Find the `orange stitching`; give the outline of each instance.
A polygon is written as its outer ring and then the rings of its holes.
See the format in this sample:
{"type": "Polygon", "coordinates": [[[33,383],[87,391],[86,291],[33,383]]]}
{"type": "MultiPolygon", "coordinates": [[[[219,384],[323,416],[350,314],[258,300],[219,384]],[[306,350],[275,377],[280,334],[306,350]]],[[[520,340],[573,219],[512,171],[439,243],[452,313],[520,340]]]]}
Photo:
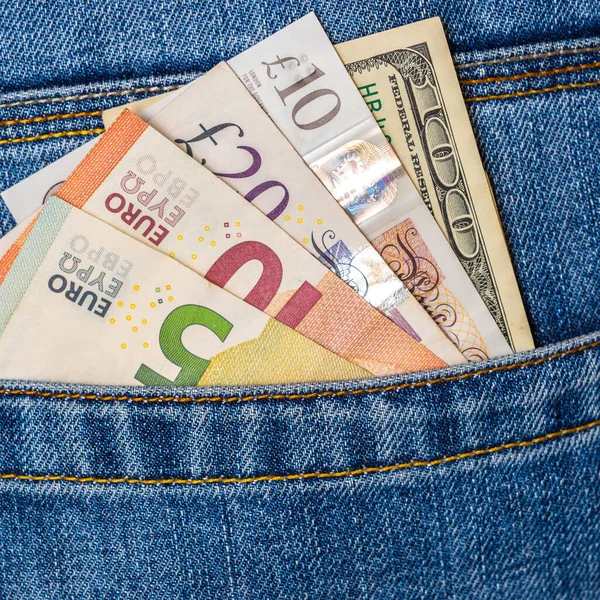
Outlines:
{"type": "Polygon", "coordinates": [[[61,119],[77,118],[82,117],[100,116],[103,112],[99,110],[92,111],[64,113],[29,118],[15,119],[0,121],[0,126],[9,126],[13,125],[34,123],[51,121],[61,119]]]}
{"type": "Polygon", "coordinates": [[[0,109],[29,105],[82,100],[127,95],[133,95],[141,93],[149,93],[176,90],[182,85],[167,85],[165,86],[155,86],[132,88],[122,90],[103,92],[48,98],[11,102],[0,104],[0,109]]]}
{"type": "Polygon", "coordinates": [[[282,482],[298,480],[338,478],[390,472],[414,468],[433,467],[449,463],[517,448],[523,448],[541,444],[558,438],[592,429],[600,425],[600,419],[578,426],[564,429],[528,440],[502,444],[488,448],[474,450],[432,460],[418,460],[375,467],[367,467],[329,472],[310,472],[282,475],[269,475],[249,477],[210,477],[198,479],[168,478],[145,479],[126,477],[105,478],[90,476],[81,477],[77,476],[53,475],[27,475],[10,473],[6,474],[0,474],[0,480],[19,480],[33,482],[42,482],[61,481],[79,483],[117,484],[121,483],[145,485],[202,485],[219,483],[224,484],[243,484],[263,482],[282,482]]]}
{"type": "Polygon", "coordinates": [[[357,395],[365,393],[387,392],[410,388],[417,388],[435,384],[467,379],[500,371],[508,371],[518,368],[525,368],[587,350],[600,345],[600,340],[559,353],[524,362],[498,366],[467,373],[428,380],[398,384],[382,387],[366,388],[354,390],[347,390],[316,392],[301,394],[266,394],[237,397],[229,397],[221,396],[196,398],[192,397],[164,396],[153,397],[133,396],[104,396],[91,394],[43,392],[35,390],[18,390],[0,389],[0,395],[13,396],[17,395],[38,396],[47,398],[77,400],[124,401],[147,403],[173,402],[180,403],[211,403],[216,402],[225,403],[244,402],[268,399],[274,400],[287,399],[291,400],[300,399],[309,399],[319,397],[336,397],[346,395],[357,395]]]}
{"type": "Polygon", "coordinates": [[[533,95],[570,89],[579,89],[593,87],[600,85],[600,81],[590,81],[592,82],[578,83],[573,83],[531,90],[502,94],[489,95],[477,97],[471,97],[465,98],[465,102],[478,102],[482,101],[506,99],[533,95]]]}
{"type": "MultiPolygon", "coordinates": [[[[600,80],[582,83],[573,83],[543,88],[504,94],[499,94],[465,98],[465,102],[478,102],[492,100],[506,99],[546,93],[562,90],[587,88],[600,85],[600,80]]],[[[29,142],[64,137],[71,137],[81,135],[96,135],[104,132],[105,128],[96,129],[54,132],[40,135],[17,138],[0,139],[0,145],[29,142]]],[[[86,113],[68,113],[50,116],[0,122],[0,125],[15,124],[15,123],[48,121],[61,118],[67,118],[79,116],[93,116],[101,114],[101,111],[90,111],[86,113]]],[[[483,83],[488,80],[463,80],[463,83],[474,82],[483,83]]],[[[176,89],[181,86],[166,86],[157,90],[176,89]]],[[[514,78],[528,76],[533,76],[533,74],[525,74],[521,76],[509,76],[514,78]]],[[[117,94],[135,93],[131,91],[126,90],[117,94]]],[[[10,105],[0,105],[1,109],[10,105]]],[[[61,99],[48,99],[47,102],[61,99]]],[[[150,88],[144,88],[144,91],[150,91],[150,88]]],[[[543,70],[537,74],[544,74],[543,70]]],[[[496,82],[502,79],[497,77],[496,82]]],[[[103,95],[112,95],[108,92],[103,95]]],[[[13,102],[10,106],[17,105],[13,102]]]]}
{"type": "Polygon", "coordinates": [[[479,61],[455,65],[457,69],[462,69],[472,67],[490,65],[501,64],[511,62],[516,62],[524,60],[531,60],[544,58],[548,58],[561,55],[570,55],[583,53],[596,52],[600,52],[600,46],[592,46],[590,47],[568,49],[564,49],[553,51],[508,57],[500,59],[493,59],[485,61],[479,61]]]}
{"type": "Polygon", "coordinates": [[[14,138],[0,139],[0,145],[28,142],[49,139],[65,137],[71,137],[81,135],[95,135],[105,132],[104,128],[95,128],[97,129],[64,131],[20,138],[14,138]]]}
{"type": "Polygon", "coordinates": [[[459,80],[460,85],[468,85],[519,80],[531,77],[538,77],[551,75],[555,75],[572,72],[576,72],[589,69],[594,69],[600,67],[600,61],[574,66],[568,66],[549,70],[533,71],[507,76],[488,77],[481,79],[471,79],[459,80]]]}

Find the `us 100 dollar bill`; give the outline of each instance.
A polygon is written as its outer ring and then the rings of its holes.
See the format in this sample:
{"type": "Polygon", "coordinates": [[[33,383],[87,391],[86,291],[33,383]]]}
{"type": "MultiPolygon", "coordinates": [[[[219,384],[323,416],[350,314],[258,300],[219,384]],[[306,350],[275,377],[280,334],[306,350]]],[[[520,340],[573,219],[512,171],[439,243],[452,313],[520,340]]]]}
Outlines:
{"type": "Polygon", "coordinates": [[[516,352],[531,349],[534,345],[493,196],[481,161],[441,22],[438,17],[337,45],[336,50],[394,150],[406,168],[411,178],[502,332],[516,352]]]}
{"type": "Polygon", "coordinates": [[[96,384],[149,385],[213,385],[274,383],[365,377],[366,372],[323,348],[166,257],[55,197],[51,196],[17,255],[0,284],[0,372],[3,377],[96,384]]]}
{"type": "Polygon", "coordinates": [[[509,353],[511,349],[419,195],[406,172],[377,125],[315,16],[311,13],[229,61],[232,68],[336,199],[352,217],[357,225],[465,356],[472,360],[509,353]]]}

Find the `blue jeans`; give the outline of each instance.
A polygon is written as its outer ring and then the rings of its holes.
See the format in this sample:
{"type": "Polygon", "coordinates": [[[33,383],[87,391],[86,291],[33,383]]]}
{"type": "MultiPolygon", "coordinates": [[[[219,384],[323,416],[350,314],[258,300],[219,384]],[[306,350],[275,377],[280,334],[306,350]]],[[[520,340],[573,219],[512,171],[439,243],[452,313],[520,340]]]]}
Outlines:
{"type": "MultiPolygon", "coordinates": [[[[435,372],[351,383],[232,389],[132,389],[0,381],[0,598],[72,598],[597,598],[600,594],[600,313],[598,309],[600,221],[600,12],[593,0],[461,3],[457,0],[427,3],[341,0],[286,5],[282,2],[157,4],[113,1],[94,4],[63,1],[49,3],[14,2],[0,6],[0,191],[101,132],[100,110],[181,84],[314,8],[335,43],[440,13],[447,31],[480,147],[496,197],[538,350],[484,363],[435,372]]],[[[5,233],[14,222],[0,201],[0,227],[5,233]]]]}

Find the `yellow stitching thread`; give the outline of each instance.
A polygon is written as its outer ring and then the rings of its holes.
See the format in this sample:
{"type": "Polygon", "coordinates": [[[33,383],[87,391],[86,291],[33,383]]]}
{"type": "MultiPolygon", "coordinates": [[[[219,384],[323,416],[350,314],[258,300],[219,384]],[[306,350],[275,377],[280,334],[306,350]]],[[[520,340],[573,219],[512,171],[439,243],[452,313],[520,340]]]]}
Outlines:
{"type": "Polygon", "coordinates": [[[29,118],[15,119],[0,121],[0,126],[10,126],[14,125],[35,123],[51,121],[55,120],[85,117],[100,116],[103,112],[99,110],[92,111],[74,112],[66,113],[62,113],[36,117],[29,118]]]}
{"type": "Polygon", "coordinates": [[[97,128],[95,129],[83,130],[63,131],[19,138],[0,139],[0,145],[21,143],[49,139],[65,137],[70,137],[82,135],[95,135],[105,132],[104,128],[97,128]]]}
{"type": "Polygon", "coordinates": [[[164,92],[178,89],[182,85],[167,85],[165,86],[155,86],[132,88],[122,90],[74,95],[49,98],[27,100],[25,101],[18,101],[0,104],[0,109],[29,105],[71,101],[128,95],[133,95],[143,93],[164,92]]]}
{"type": "Polygon", "coordinates": [[[375,467],[368,467],[329,472],[310,472],[282,475],[269,475],[249,477],[210,477],[198,479],[168,478],[145,479],[126,477],[105,478],[90,476],[81,477],[77,476],[55,475],[29,475],[9,473],[0,475],[0,480],[16,480],[34,482],[43,482],[60,481],[80,483],[158,485],[202,485],[219,483],[224,484],[245,484],[263,482],[282,482],[299,480],[339,478],[405,470],[413,468],[432,467],[467,459],[491,454],[512,449],[530,447],[572,434],[578,433],[592,429],[600,425],[600,419],[578,426],[564,429],[528,440],[516,442],[511,442],[487,448],[474,450],[432,460],[418,460],[375,467]]]}
{"type": "Polygon", "coordinates": [[[531,60],[544,58],[548,58],[561,55],[571,55],[583,53],[596,52],[600,51],[600,46],[593,46],[589,47],[570,49],[564,49],[540,53],[521,55],[499,59],[495,59],[484,61],[480,61],[455,65],[457,69],[461,69],[479,66],[500,64],[525,60],[531,60]]]}
{"type": "Polygon", "coordinates": [[[591,69],[595,69],[600,67],[600,61],[573,66],[568,66],[549,70],[533,71],[507,76],[488,77],[481,79],[469,79],[459,80],[460,85],[469,85],[489,83],[520,80],[531,77],[538,77],[568,73],[591,69]]]}
{"type": "Polygon", "coordinates": [[[269,394],[251,395],[239,397],[229,397],[221,396],[196,398],[192,397],[164,396],[153,397],[133,396],[103,396],[95,394],[64,393],[46,392],[34,390],[20,390],[0,389],[0,395],[9,396],[23,395],[30,396],[38,396],[47,398],[76,400],[125,401],[148,403],[173,402],[180,403],[211,403],[215,402],[224,403],[244,402],[268,399],[274,400],[287,399],[291,400],[300,399],[309,399],[319,397],[334,397],[346,395],[352,396],[366,393],[387,392],[410,388],[417,388],[435,384],[467,379],[500,371],[508,371],[518,368],[524,368],[585,351],[600,345],[600,340],[563,352],[520,363],[499,366],[462,374],[415,382],[410,382],[382,387],[367,388],[345,391],[328,391],[299,394],[269,394]]]}
{"type": "MultiPolygon", "coordinates": [[[[469,103],[493,100],[498,100],[542,94],[561,90],[578,89],[600,86],[600,81],[593,81],[582,83],[573,83],[537,89],[503,94],[499,94],[465,98],[465,102],[469,103]]],[[[104,132],[105,128],[95,128],[97,129],[66,131],[63,131],[19,138],[0,139],[0,145],[29,142],[55,138],[79,136],[80,135],[96,135],[104,132]]]]}
{"type": "Polygon", "coordinates": [[[497,100],[541,94],[563,90],[574,89],[579,89],[593,87],[600,85],[600,81],[590,81],[592,82],[578,83],[573,83],[543,88],[524,91],[520,91],[511,93],[490,95],[476,97],[464,98],[466,103],[477,102],[491,100],[497,100]]]}

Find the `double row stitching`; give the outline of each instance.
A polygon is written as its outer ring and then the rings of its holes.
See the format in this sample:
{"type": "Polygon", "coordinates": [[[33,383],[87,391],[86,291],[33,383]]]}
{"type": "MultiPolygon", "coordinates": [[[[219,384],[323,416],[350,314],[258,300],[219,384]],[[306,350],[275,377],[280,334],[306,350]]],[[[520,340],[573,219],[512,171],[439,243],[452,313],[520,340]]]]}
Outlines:
{"type": "MultiPolygon", "coordinates": [[[[138,87],[121,90],[54,97],[11,102],[0,104],[1,109],[30,105],[72,101],[129,95],[134,95],[143,93],[166,92],[180,88],[182,84],[173,84],[175,85],[154,86],[138,87]]],[[[500,59],[493,59],[485,61],[479,61],[454,65],[458,69],[462,69],[479,66],[500,64],[525,60],[530,60],[554,57],[560,55],[567,55],[580,54],[592,52],[600,52],[600,46],[591,46],[577,49],[567,49],[534,54],[519,55],[500,59]]]]}
{"type": "Polygon", "coordinates": [[[231,397],[220,396],[195,398],[191,397],[166,396],[150,397],[122,395],[122,396],[90,394],[45,392],[34,390],[20,390],[0,389],[0,395],[9,396],[25,395],[57,399],[115,401],[121,402],[126,401],[145,403],[173,402],[180,403],[230,403],[255,401],[269,399],[274,400],[287,399],[285,400],[308,399],[319,397],[327,397],[350,396],[368,393],[387,392],[410,388],[418,388],[431,385],[467,379],[496,372],[527,368],[594,348],[600,345],[600,340],[576,348],[544,357],[524,362],[498,366],[462,374],[415,382],[410,382],[382,387],[362,388],[364,389],[315,392],[302,394],[266,394],[231,397]]]}
{"type": "MultiPolygon", "coordinates": [[[[600,81],[592,81],[594,82],[575,83],[560,85],[545,88],[502,94],[497,94],[475,97],[465,97],[465,103],[480,102],[490,100],[500,100],[524,96],[536,95],[570,89],[576,89],[594,87],[600,85],[600,81]]],[[[105,128],[95,128],[97,129],[64,131],[48,133],[39,135],[16,138],[10,138],[0,139],[0,145],[13,144],[65,137],[69,137],[91,135],[96,135],[104,132],[105,128]]]]}
{"type": "Polygon", "coordinates": [[[0,121],[0,126],[7,126],[45,122],[57,120],[86,117],[101,116],[102,111],[98,110],[94,110],[92,111],[88,111],[64,113],[55,114],[36,117],[15,119],[0,121]]]}
{"type": "MultiPolygon", "coordinates": [[[[492,100],[500,100],[526,96],[543,94],[563,90],[589,88],[600,85],[600,81],[590,81],[592,82],[561,84],[555,86],[503,94],[496,94],[474,97],[466,97],[464,101],[468,103],[492,100]]],[[[18,138],[10,138],[0,139],[0,145],[13,144],[65,137],[96,135],[104,132],[105,128],[94,128],[96,129],[78,130],[62,131],[18,138]]],[[[50,118],[40,118],[40,120],[53,120],[50,118]]]]}
{"type": "Polygon", "coordinates": [[[30,105],[72,101],[129,95],[134,95],[144,93],[165,92],[178,89],[182,85],[165,85],[163,86],[153,86],[130,88],[129,89],[103,92],[91,93],[76,95],[18,101],[11,102],[0,104],[0,109],[10,108],[14,107],[30,105]]]}
{"type": "Polygon", "coordinates": [[[125,477],[106,478],[91,476],[46,475],[29,475],[10,473],[0,474],[0,480],[14,480],[34,482],[44,482],[61,481],[77,483],[118,484],[143,485],[186,485],[227,484],[246,484],[262,482],[283,482],[299,480],[340,478],[382,473],[426,467],[433,467],[508,450],[533,446],[548,442],[555,439],[589,430],[600,425],[600,419],[578,426],[564,429],[528,440],[515,442],[510,442],[487,448],[474,450],[432,460],[417,460],[389,465],[327,472],[309,472],[281,475],[268,475],[249,477],[211,477],[196,479],[174,478],[175,477],[148,479],[125,477]]]}
{"type": "Polygon", "coordinates": [[[464,101],[468,103],[492,100],[500,100],[541,94],[571,89],[579,89],[595,87],[600,85],[600,79],[599,81],[595,81],[580,83],[575,83],[563,84],[550,87],[541,88],[502,94],[494,94],[476,97],[466,97],[464,101]]]}
{"type": "Polygon", "coordinates": [[[479,79],[464,79],[458,81],[462,85],[471,85],[489,83],[521,80],[532,77],[539,77],[557,75],[566,73],[577,72],[585,70],[600,68],[600,61],[595,62],[572,66],[574,65],[547,70],[537,71],[531,71],[515,75],[490,77],[479,79]]]}
{"type": "Polygon", "coordinates": [[[0,139],[0,145],[20,143],[49,139],[68,137],[92,135],[96,135],[104,132],[105,128],[94,128],[96,129],[78,130],[54,132],[39,135],[16,138],[0,139]]]}
{"type": "MultiPolygon", "coordinates": [[[[466,97],[464,101],[468,103],[494,100],[499,100],[536,95],[564,90],[590,88],[600,85],[600,81],[564,84],[543,88],[500,94],[492,94],[474,97],[466,97]]],[[[105,128],[95,128],[93,129],[85,129],[53,132],[25,137],[0,139],[0,145],[21,143],[66,137],[97,135],[104,132],[105,128]]],[[[540,76],[548,74],[554,74],[590,68],[600,67],[600,61],[577,67],[566,67],[562,69],[556,69],[549,71],[532,72],[519,75],[483,79],[461,80],[462,84],[486,83],[522,79],[526,77],[540,76]]],[[[0,126],[33,123],[81,117],[101,116],[101,111],[87,111],[76,113],[63,113],[38,117],[0,121],[0,126]]],[[[180,86],[169,86],[175,88],[180,86]]],[[[0,105],[1,108],[7,105],[0,105]]]]}
{"type": "Polygon", "coordinates": [[[528,60],[535,60],[557,56],[568,55],[573,55],[587,53],[600,52],[600,46],[590,46],[582,48],[564,49],[539,53],[535,53],[495,59],[454,65],[458,69],[463,69],[472,67],[493,65],[528,60]]]}

